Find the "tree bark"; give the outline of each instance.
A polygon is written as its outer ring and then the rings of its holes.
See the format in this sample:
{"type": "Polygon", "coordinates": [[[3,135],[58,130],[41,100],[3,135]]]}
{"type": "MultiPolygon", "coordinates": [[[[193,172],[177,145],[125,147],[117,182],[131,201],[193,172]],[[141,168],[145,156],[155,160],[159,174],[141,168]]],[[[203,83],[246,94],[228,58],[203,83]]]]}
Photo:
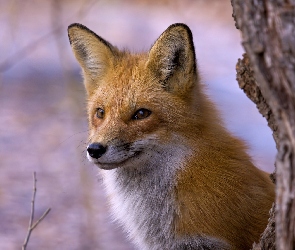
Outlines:
{"type": "MultiPolygon", "coordinates": [[[[277,144],[278,152],[276,160],[276,249],[291,250],[295,249],[295,138],[295,0],[231,0],[234,12],[234,16],[237,28],[241,29],[242,35],[243,45],[246,51],[253,69],[255,79],[257,80],[256,85],[261,92],[262,96],[272,113],[274,135],[277,144]]],[[[258,249],[270,249],[263,246],[264,241],[262,239],[258,249]]]]}
{"type": "MultiPolygon", "coordinates": [[[[237,75],[237,79],[239,86],[252,101],[256,104],[257,108],[262,115],[267,121],[269,126],[272,130],[275,141],[278,149],[278,128],[275,122],[274,116],[272,111],[269,106],[266,102],[255,79],[253,70],[250,64],[247,54],[243,54],[243,59],[239,59],[236,67],[237,75]]],[[[275,206],[274,204],[270,212],[270,216],[267,227],[261,236],[260,242],[258,244],[254,243],[252,250],[276,250],[275,243],[275,206]]],[[[274,183],[275,181],[275,172],[270,176],[274,183]]]]}

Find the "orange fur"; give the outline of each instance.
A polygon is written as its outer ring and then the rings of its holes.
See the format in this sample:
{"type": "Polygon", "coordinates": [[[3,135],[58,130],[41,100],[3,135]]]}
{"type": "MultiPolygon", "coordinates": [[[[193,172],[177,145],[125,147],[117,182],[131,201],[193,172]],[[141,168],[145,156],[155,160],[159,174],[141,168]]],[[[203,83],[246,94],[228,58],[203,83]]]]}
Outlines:
{"type": "Polygon", "coordinates": [[[220,249],[243,250],[249,249],[254,241],[258,241],[260,235],[267,224],[268,212],[274,200],[274,186],[268,175],[254,166],[246,152],[245,144],[233,136],[225,129],[214,106],[204,93],[197,69],[191,32],[184,24],[171,25],[159,38],[148,53],[132,54],[126,51],[121,51],[80,24],[74,24],[69,27],[69,37],[75,55],[82,67],[85,85],[88,95],[88,108],[90,132],[90,143],[96,143],[89,159],[103,169],[109,169],[105,174],[105,182],[118,218],[126,227],[131,236],[141,249],[220,249]],[[144,114],[142,119],[134,119],[136,113],[143,109],[151,112],[144,114]],[[103,116],[97,116],[97,109],[103,110],[103,116]],[[165,225],[166,220],[168,225],[164,230],[160,225],[165,225]],[[101,154],[95,154],[98,147],[101,154]]]}

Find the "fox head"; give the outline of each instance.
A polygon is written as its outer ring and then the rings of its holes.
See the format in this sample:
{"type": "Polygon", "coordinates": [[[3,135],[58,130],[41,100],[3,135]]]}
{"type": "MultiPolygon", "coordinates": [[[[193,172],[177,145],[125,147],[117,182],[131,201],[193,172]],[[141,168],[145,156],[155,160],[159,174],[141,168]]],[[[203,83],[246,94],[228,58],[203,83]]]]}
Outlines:
{"type": "Polygon", "coordinates": [[[189,137],[188,133],[196,130],[201,119],[201,101],[199,78],[197,71],[194,47],[190,29],[185,24],[173,24],[164,31],[152,46],[148,53],[132,54],[126,51],[121,51],[117,48],[81,24],[73,24],[68,27],[69,40],[75,56],[82,68],[84,82],[88,97],[89,133],[89,145],[87,149],[88,158],[103,169],[111,169],[122,166],[134,165],[138,163],[144,164],[153,160],[153,155],[158,154],[162,155],[174,146],[189,137]]]}

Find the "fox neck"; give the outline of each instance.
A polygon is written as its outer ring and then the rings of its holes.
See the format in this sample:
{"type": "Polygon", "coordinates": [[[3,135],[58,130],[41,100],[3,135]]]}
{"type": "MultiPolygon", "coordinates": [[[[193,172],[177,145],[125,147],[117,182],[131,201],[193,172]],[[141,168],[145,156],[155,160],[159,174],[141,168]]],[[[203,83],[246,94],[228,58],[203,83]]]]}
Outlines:
{"type": "Polygon", "coordinates": [[[170,248],[175,237],[173,233],[174,224],[174,216],[176,212],[176,208],[173,195],[176,182],[176,173],[187,154],[188,150],[181,146],[176,150],[172,147],[160,148],[154,149],[149,161],[142,165],[131,168],[119,168],[103,172],[107,193],[111,199],[111,203],[114,215],[125,227],[130,236],[140,246],[146,246],[146,249],[160,249],[163,244],[170,248]]]}

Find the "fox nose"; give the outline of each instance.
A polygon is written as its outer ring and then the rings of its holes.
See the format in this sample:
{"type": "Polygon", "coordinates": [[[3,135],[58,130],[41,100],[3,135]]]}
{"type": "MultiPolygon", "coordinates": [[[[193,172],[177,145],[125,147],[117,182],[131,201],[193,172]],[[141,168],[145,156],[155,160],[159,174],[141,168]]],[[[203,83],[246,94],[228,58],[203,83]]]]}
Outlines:
{"type": "Polygon", "coordinates": [[[89,154],[92,158],[98,159],[99,158],[106,152],[107,148],[108,147],[101,145],[103,144],[97,143],[94,143],[90,144],[87,148],[87,150],[89,154]]]}

